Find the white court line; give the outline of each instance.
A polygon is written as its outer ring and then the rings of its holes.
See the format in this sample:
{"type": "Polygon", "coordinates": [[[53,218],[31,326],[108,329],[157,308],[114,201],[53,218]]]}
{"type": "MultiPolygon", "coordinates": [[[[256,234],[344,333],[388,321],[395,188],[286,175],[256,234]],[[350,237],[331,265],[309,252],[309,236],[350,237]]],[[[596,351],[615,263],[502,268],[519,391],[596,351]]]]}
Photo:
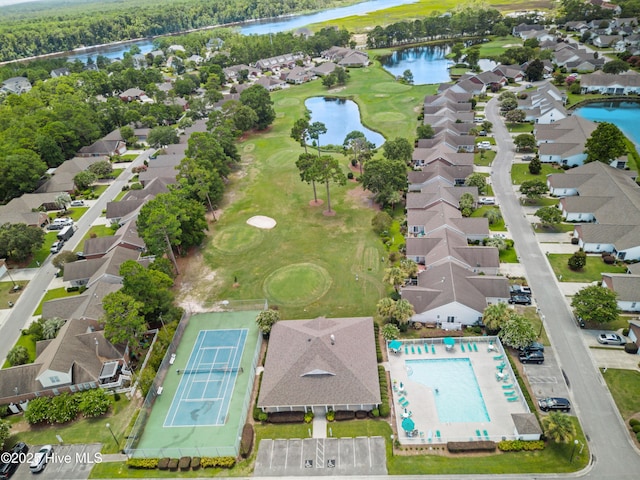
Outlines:
{"type": "MultiPolygon", "coordinates": [[[[237,369],[234,375],[227,375],[223,378],[224,392],[220,397],[226,400],[227,407],[225,413],[225,418],[228,413],[236,382],[244,349],[246,343],[247,333],[247,329],[240,329],[239,334],[236,338],[236,344],[233,351],[230,364],[232,367],[237,369]],[[229,391],[229,385],[231,387],[230,394],[229,391]],[[227,400],[227,392],[229,395],[227,400]],[[233,377],[233,382],[230,381],[233,377]]],[[[218,411],[217,423],[221,423],[220,417],[222,413],[222,407],[218,411]]]]}

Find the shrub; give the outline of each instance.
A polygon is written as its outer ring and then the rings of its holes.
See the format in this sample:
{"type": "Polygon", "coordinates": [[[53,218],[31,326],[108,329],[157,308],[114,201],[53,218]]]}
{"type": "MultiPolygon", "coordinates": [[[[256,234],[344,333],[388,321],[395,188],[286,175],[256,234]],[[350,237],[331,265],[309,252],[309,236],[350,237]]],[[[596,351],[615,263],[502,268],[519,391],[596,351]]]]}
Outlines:
{"type": "Polygon", "coordinates": [[[633,354],[637,354],[638,352],[638,347],[635,343],[631,342],[629,342],[625,344],[624,349],[626,353],[633,354]]]}
{"type": "Polygon", "coordinates": [[[25,346],[19,345],[15,345],[7,354],[7,361],[13,366],[23,365],[29,362],[29,355],[27,350],[25,346]]]}
{"type": "Polygon", "coordinates": [[[9,409],[8,405],[0,405],[0,418],[3,418],[9,415],[9,409]]]}
{"type": "Polygon", "coordinates": [[[200,461],[200,466],[203,468],[232,468],[235,464],[235,457],[202,457],[200,461]]]}
{"type": "Polygon", "coordinates": [[[153,469],[157,468],[159,463],[159,459],[155,458],[130,458],[126,460],[126,464],[129,468],[142,469],[153,469]]]}
{"type": "Polygon", "coordinates": [[[189,470],[190,468],[191,461],[191,457],[188,456],[184,456],[179,459],[178,464],[178,468],[181,470],[189,470]]]}
{"type": "Polygon", "coordinates": [[[291,412],[274,412],[268,414],[268,421],[272,423],[304,423],[304,412],[300,411],[293,411],[291,412]]]}
{"type": "Polygon", "coordinates": [[[80,399],[78,407],[79,412],[86,418],[91,418],[101,416],[107,413],[112,403],[112,399],[103,389],[99,388],[86,391],[80,393],[80,399]]]}
{"type": "Polygon", "coordinates": [[[603,262],[606,264],[610,264],[610,265],[615,263],[615,257],[611,255],[607,255],[603,257],[603,262]]]}
{"type": "Polygon", "coordinates": [[[624,336],[628,336],[629,334],[629,329],[630,331],[629,327],[622,329],[622,335],[624,336]]]}
{"type": "Polygon", "coordinates": [[[331,410],[326,413],[326,420],[329,422],[333,422],[335,419],[335,412],[332,410],[331,410]]]}
{"type": "Polygon", "coordinates": [[[353,420],[355,417],[355,411],[337,411],[335,414],[335,420],[338,421],[342,421],[353,420]]]}
{"type": "Polygon", "coordinates": [[[304,416],[304,422],[307,423],[311,423],[313,420],[314,416],[313,412],[306,412],[304,416]]]}
{"type": "Polygon", "coordinates": [[[268,421],[268,415],[266,412],[260,411],[259,416],[258,414],[258,419],[260,422],[264,422],[268,421]]]}
{"type": "Polygon", "coordinates": [[[633,432],[637,433],[640,432],[640,425],[634,425],[632,428],[633,432]]]}
{"type": "Polygon", "coordinates": [[[167,470],[170,459],[167,457],[165,457],[158,460],[158,469],[163,470],[167,470]]]}
{"type": "Polygon", "coordinates": [[[171,458],[168,463],[168,469],[171,470],[176,470],[178,467],[179,460],[176,458],[171,458]]]}
{"type": "Polygon", "coordinates": [[[29,401],[27,408],[24,414],[24,416],[27,422],[32,425],[44,422],[48,420],[48,415],[50,408],[51,399],[48,397],[37,397],[29,401]]]}
{"type": "Polygon", "coordinates": [[[579,250],[572,255],[568,260],[568,267],[572,270],[577,271],[581,270],[586,266],[587,258],[586,254],[583,250],[579,250]]]}
{"type": "Polygon", "coordinates": [[[636,419],[637,418],[633,418],[629,420],[629,425],[632,427],[636,425],[640,425],[640,420],[636,419]]]}
{"type": "Polygon", "coordinates": [[[447,449],[452,453],[477,452],[492,452],[496,450],[496,446],[495,442],[491,441],[470,441],[466,442],[447,442],[447,449]]]}
{"type": "Polygon", "coordinates": [[[199,457],[193,457],[191,461],[191,466],[192,470],[197,470],[200,468],[201,464],[201,458],[199,457]]]}
{"type": "Polygon", "coordinates": [[[347,177],[350,181],[351,180],[355,177],[354,176],[353,172],[348,172],[347,177]]]}
{"type": "Polygon", "coordinates": [[[246,458],[250,455],[253,443],[254,435],[254,430],[252,424],[246,423],[243,428],[239,452],[242,458],[246,458]]]}
{"type": "MultiPolygon", "coordinates": [[[[265,416],[267,415],[263,413],[261,409],[257,407],[257,402],[256,400],[256,405],[254,405],[253,414],[253,420],[255,421],[259,421],[264,422],[268,418],[260,418],[264,415],[265,416]]],[[[262,379],[262,371],[259,376],[258,381],[256,396],[256,399],[259,398],[260,390],[262,379]]]]}
{"type": "Polygon", "coordinates": [[[64,393],[55,397],[51,400],[50,409],[48,417],[50,423],[65,423],[75,419],[78,413],[78,402],[79,397],[68,393],[64,393]]]}
{"type": "Polygon", "coordinates": [[[143,188],[143,186],[139,183],[132,183],[130,187],[131,190],[142,190],[143,188]]]}
{"type": "Polygon", "coordinates": [[[387,400],[387,402],[381,404],[379,408],[379,411],[380,417],[386,418],[389,417],[389,416],[391,412],[390,407],[387,400]]]}
{"type": "Polygon", "coordinates": [[[355,412],[355,417],[358,419],[364,419],[368,418],[368,412],[363,410],[359,410],[355,412]]]}
{"type": "Polygon", "coordinates": [[[499,450],[505,452],[510,451],[514,452],[521,451],[526,451],[543,450],[545,447],[544,441],[540,440],[536,441],[510,440],[503,440],[497,444],[499,450]]]}
{"type": "Polygon", "coordinates": [[[374,408],[371,413],[374,418],[376,418],[380,416],[380,412],[378,408],[374,408]]]}

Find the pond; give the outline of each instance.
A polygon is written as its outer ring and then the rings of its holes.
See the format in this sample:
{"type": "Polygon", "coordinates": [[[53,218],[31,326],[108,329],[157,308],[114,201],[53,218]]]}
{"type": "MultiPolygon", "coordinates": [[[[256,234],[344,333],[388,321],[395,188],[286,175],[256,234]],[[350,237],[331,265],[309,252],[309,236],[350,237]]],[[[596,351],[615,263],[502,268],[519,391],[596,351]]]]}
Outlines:
{"type": "Polygon", "coordinates": [[[636,146],[636,150],[640,144],[640,128],[638,128],[638,119],[640,119],[640,102],[625,102],[603,101],[589,104],[583,107],[576,109],[573,113],[589,120],[600,122],[607,122],[615,124],[636,146]]]}
{"type": "Polygon", "coordinates": [[[391,54],[380,59],[383,68],[395,76],[395,77],[402,76],[405,70],[411,70],[415,86],[416,85],[444,83],[450,81],[449,67],[453,66],[453,62],[444,57],[450,52],[450,46],[446,45],[438,45],[436,46],[427,46],[413,47],[396,50],[391,54]]]}
{"type": "Polygon", "coordinates": [[[320,136],[319,139],[320,145],[342,145],[347,134],[355,130],[360,131],[365,134],[368,141],[373,143],[377,147],[379,147],[386,141],[382,135],[367,128],[361,123],[358,105],[354,101],[339,98],[321,97],[313,97],[305,100],[305,106],[311,113],[311,118],[310,123],[316,122],[320,122],[324,123],[327,129],[327,133],[320,136]]]}

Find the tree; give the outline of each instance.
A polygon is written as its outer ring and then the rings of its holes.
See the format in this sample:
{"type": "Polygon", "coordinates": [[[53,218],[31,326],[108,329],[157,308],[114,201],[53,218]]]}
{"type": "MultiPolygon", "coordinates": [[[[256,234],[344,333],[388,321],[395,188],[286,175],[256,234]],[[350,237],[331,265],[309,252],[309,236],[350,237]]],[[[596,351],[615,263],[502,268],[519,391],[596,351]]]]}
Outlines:
{"type": "Polygon", "coordinates": [[[498,334],[503,344],[518,349],[531,344],[537,337],[537,333],[532,323],[525,317],[514,312],[510,312],[508,320],[503,324],[499,334],[498,334]]]}
{"type": "Polygon", "coordinates": [[[0,258],[6,258],[15,261],[20,262],[28,258],[33,252],[41,247],[44,243],[45,233],[41,228],[34,226],[28,226],[23,223],[14,224],[6,223],[0,227],[0,258]]]}
{"type": "Polygon", "coordinates": [[[480,58],[480,49],[478,46],[474,46],[469,48],[466,51],[465,60],[467,64],[471,67],[476,67],[480,58]]]}
{"type": "Polygon", "coordinates": [[[399,336],[400,332],[397,326],[391,323],[386,323],[388,324],[383,325],[380,331],[383,338],[387,341],[396,340],[399,336]]]}
{"type": "Polygon", "coordinates": [[[502,302],[494,303],[486,307],[483,313],[483,322],[487,330],[491,332],[498,332],[509,319],[509,309],[507,304],[502,302]]]}
{"type": "Polygon", "coordinates": [[[255,125],[255,129],[262,130],[268,127],[275,120],[276,114],[273,108],[273,102],[270,97],[268,90],[260,85],[252,85],[252,86],[242,91],[240,95],[240,102],[245,105],[253,109],[256,114],[258,119],[255,125]]]}
{"type": "Polygon", "coordinates": [[[11,425],[8,421],[0,420],[0,450],[3,450],[6,440],[9,438],[11,425]]]}
{"type": "Polygon", "coordinates": [[[545,182],[540,180],[528,180],[523,182],[520,186],[520,192],[526,196],[526,198],[530,200],[540,198],[543,194],[547,192],[548,188],[545,182]]]}
{"type": "Polygon", "coordinates": [[[353,165],[359,164],[360,174],[363,174],[363,163],[371,157],[371,150],[376,147],[370,142],[368,142],[364,133],[356,130],[347,134],[343,143],[343,147],[349,152],[353,153],[353,165]]]}
{"type": "Polygon", "coordinates": [[[515,98],[509,97],[504,99],[501,103],[501,111],[506,112],[513,110],[515,110],[518,106],[517,100],[515,98]]]}
{"type": "Polygon", "coordinates": [[[505,114],[505,120],[510,123],[519,123],[524,121],[526,117],[526,113],[523,110],[517,109],[509,111],[505,114]]]}
{"type": "Polygon", "coordinates": [[[37,186],[40,179],[47,169],[47,164],[41,160],[39,156],[33,151],[25,149],[18,149],[13,153],[3,156],[4,152],[0,155],[0,193],[1,201],[4,203],[24,193],[29,193],[34,191],[37,186]]]}
{"type": "Polygon", "coordinates": [[[112,404],[112,396],[106,393],[105,389],[99,388],[88,390],[82,393],[78,407],[79,412],[86,418],[93,418],[101,416],[107,413],[112,404]]]}
{"type": "Polygon", "coordinates": [[[121,344],[128,345],[132,349],[136,349],[139,343],[138,338],[146,331],[146,323],[141,313],[143,306],[142,302],[137,301],[131,296],[119,290],[108,294],[103,298],[102,303],[104,314],[102,320],[105,324],[104,333],[107,340],[114,344],[121,344]]]}
{"type": "Polygon", "coordinates": [[[628,71],[630,67],[629,63],[621,59],[616,59],[611,61],[604,64],[602,68],[603,73],[612,74],[619,74],[628,71]]]}
{"type": "Polygon", "coordinates": [[[346,176],[343,172],[337,159],[328,155],[323,155],[317,159],[317,174],[316,179],[325,184],[327,196],[327,212],[332,212],[331,207],[329,183],[335,183],[339,185],[345,185],[347,180],[346,176]]]}
{"type": "Polygon", "coordinates": [[[322,79],[322,84],[329,89],[330,89],[337,83],[337,79],[335,75],[336,74],[330,73],[332,74],[325,75],[322,79]]]}
{"type": "Polygon", "coordinates": [[[66,322],[63,318],[53,317],[45,320],[43,324],[42,333],[42,340],[50,340],[56,338],[59,331],[66,322]]]}
{"type": "Polygon", "coordinates": [[[377,302],[376,307],[376,313],[386,322],[392,318],[395,307],[395,301],[389,297],[384,297],[377,302]]]}
{"type": "Polygon", "coordinates": [[[544,66],[543,62],[539,59],[534,59],[536,60],[531,61],[525,71],[525,75],[528,81],[538,81],[543,78],[544,70],[544,66]]]}
{"type": "Polygon", "coordinates": [[[129,126],[130,125],[126,125],[120,128],[120,134],[124,141],[129,145],[133,144],[137,142],[137,138],[134,131],[133,127],[129,126]]]}
{"type": "Polygon", "coordinates": [[[585,322],[606,323],[616,321],[620,312],[616,299],[617,294],[608,288],[596,285],[591,285],[582,289],[575,294],[572,300],[571,304],[577,317],[581,317],[585,322]]]}
{"type": "Polygon", "coordinates": [[[550,227],[558,224],[562,222],[563,218],[562,213],[556,206],[546,206],[538,209],[535,214],[540,220],[543,226],[550,227]]]}
{"type": "Polygon", "coordinates": [[[206,162],[199,161],[185,156],[181,161],[178,167],[178,173],[177,178],[180,185],[187,193],[187,195],[205,205],[213,212],[215,206],[222,199],[224,191],[224,183],[222,177],[215,168],[211,168],[206,162]]]}
{"type": "Polygon", "coordinates": [[[120,265],[119,273],[122,278],[123,287],[122,291],[141,303],[140,313],[143,314],[148,322],[154,320],[160,315],[168,311],[172,306],[174,295],[171,289],[174,283],[172,278],[160,271],[146,268],[133,260],[127,260],[120,265]]]}
{"type": "Polygon", "coordinates": [[[267,309],[269,310],[264,310],[259,313],[256,318],[256,322],[259,328],[264,336],[268,337],[272,328],[274,324],[280,320],[280,314],[278,310],[267,309]]]}
{"type": "Polygon", "coordinates": [[[542,169],[542,164],[540,160],[538,155],[536,155],[530,162],[528,166],[529,173],[533,175],[537,175],[541,173],[542,169]]]}
{"type": "Polygon", "coordinates": [[[576,433],[575,425],[570,416],[561,412],[551,412],[550,414],[542,419],[542,424],[545,436],[553,441],[557,443],[566,443],[575,437],[576,433]]]}
{"type": "Polygon", "coordinates": [[[317,148],[318,152],[318,158],[320,155],[320,144],[319,137],[327,132],[327,129],[325,124],[321,122],[314,122],[309,125],[308,132],[309,137],[313,140],[317,148]]]}
{"type": "Polygon", "coordinates": [[[151,129],[147,137],[147,143],[151,146],[155,148],[171,144],[175,144],[179,143],[179,138],[176,129],[170,126],[158,126],[151,129]]]}
{"type": "Polygon", "coordinates": [[[413,84],[414,80],[413,74],[410,69],[406,69],[403,73],[401,78],[401,82],[409,85],[413,84]]]}
{"type": "Polygon", "coordinates": [[[404,283],[406,276],[405,270],[398,266],[393,266],[386,269],[384,274],[383,281],[392,285],[397,293],[399,293],[400,286],[404,283]]]}
{"type": "Polygon", "coordinates": [[[419,269],[418,264],[412,260],[407,258],[403,258],[400,262],[400,267],[404,272],[406,278],[414,278],[418,275],[419,269]]]}
{"type": "Polygon", "coordinates": [[[71,203],[71,197],[68,192],[63,192],[56,195],[54,202],[59,209],[64,210],[66,211],[67,207],[68,204],[71,203]]]}
{"type": "Polygon", "coordinates": [[[536,142],[535,137],[531,134],[520,134],[515,137],[514,143],[516,147],[519,151],[533,151],[536,147],[536,142]]]}
{"type": "Polygon", "coordinates": [[[305,153],[307,153],[307,144],[306,140],[308,135],[308,130],[310,125],[308,111],[307,115],[303,118],[298,119],[295,121],[290,133],[290,137],[297,142],[305,149],[305,153]]]}
{"type": "Polygon", "coordinates": [[[296,162],[296,167],[298,168],[300,175],[302,181],[312,185],[314,197],[314,203],[318,204],[317,193],[315,183],[317,176],[318,163],[317,158],[314,154],[302,153],[296,162]]]}
{"type": "Polygon", "coordinates": [[[587,257],[585,252],[581,249],[573,254],[568,260],[568,265],[571,270],[576,271],[581,271],[586,265],[587,261],[587,257]]]}
{"type": "Polygon", "coordinates": [[[388,202],[389,197],[392,192],[399,191],[404,191],[407,187],[407,178],[406,167],[404,163],[399,161],[382,158],[373,158],[365,164],[364,172],[361,178],[362,187],[369,190],[375,195],[377,201],[384,204],[388,202]]]}
{"type": "Polygon", "coordinates": [[[462,195],[459,200],[459,208],[461,212],[463,217],[469,217],[473,213],[475,201],[472,195],[467,192],[462,195]]]}
{"type": "Polygon", "coordinates": [[[478,191],[481,195],[486,189],[487,185],[486,181],[486,177],[480,173],[473,173],[466,177],[464,182],[465,186],[476,187],[478,188],[478,191]]]}
{"type": "Polygon", "coordinates": [[[401,299],[395,302],[395,307],[393,313],[393,319],[401,326],[406,326],[411,318],[415,313],[414,309],[412,305],[407,299],[401,299]]]}
{"type": "Polygon", "coordinates": [[[424,124],[426,125],[421,125],[417,127],[416,134],[417,139],[430,139],[434,137],[435,133],[435,132],[432,126],[428,124],[424,124]]]}
{"type": "Polygon", "coordinates": [[[407,164],[410,164],[412,159],[413,148],[406,138],[397,137],[393,140],[387,141],[383,144],[383,155],[386,159],[402,161],[407,164]]]}
{"type": "Polygon", "coordinates": [[[80,172],[75,175],[73,180],[77,190],[85,190],[91,186],[97,179],[96,175],[86,169],[85,171],[80,172]]]}
{"type": "Polygon", "coordinates": [[[485,212],[483,216],[488,219],[488,224],[493,225],[501,221],[503,217],[502,216],[500,211],[499,208],[490,208],[485,212]]]}
{"type": "Polygon", "coordinates": [[[7,354],[7,360],[11,366],[23,365],[29,362],[29,354],[25,346],[19,345],[15,345],[7,354]]]}
{"type": "Polygon", "coordinates": [[[613,160],[625,154],[627,149],[624,135],[616,125],[608,122],[600,122],[585,143],[585,148],[587,155],[586,163],[594,161],[598,161],[609,164],[613,160]]]}
{"type": "Polygon", "coordinates": [[[484,120],[481,124],[481,126],[484,131],[488,133],[491,133],[493,125],[492,122],[488,121],[489,120],[484,120]]]}
{"type": "Polygon", "coordinates": [[[88,168],[89,171],[96,175],[97,179],[103,179],[110,178],[113,172],[113,167],[109,161],[100,161],[90,165],[88,168]]]}
{"type": "Polygon", "coordinates": [[[495,247],[496,248],[500,251],[504,251],[508,249],[509,247],[505,239],[502,238],[497,236],[493,236],[485,240],[484,245],[485,243],[485,246],[495,247]]]}
{"type": "Polygon", "coordinates": [[[383,211],[378,211],[374,216],[371,223],[372,223],[373,231],[379,235],[384,232],[389,230],[392,224],[392,218],[387,212],[383,211]]]}

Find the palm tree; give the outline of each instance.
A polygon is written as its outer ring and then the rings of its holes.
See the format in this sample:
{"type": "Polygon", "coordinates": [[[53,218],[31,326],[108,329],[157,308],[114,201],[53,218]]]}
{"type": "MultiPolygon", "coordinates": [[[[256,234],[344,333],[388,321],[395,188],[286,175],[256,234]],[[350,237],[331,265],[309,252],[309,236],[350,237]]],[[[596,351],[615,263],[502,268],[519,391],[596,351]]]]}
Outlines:
{"type": "Polygon", "coordinates": [[[557,443],[566,443],[576,436],[576,428],[569,415],[559,412],[552,412],[546,417],[542,419],[542,423],[544,431],[546,437],[557,443]]]}
{"type": "Polygon", "coordinates": [[[397,326],[391,323],[386,323],[381,329],[381,334],[383,338],[387,341],[394,340],[398,338],[400,332],[397,326]]]}
{"type": "Polygon", "coordinates": [[[412,278],[417,276],[418,272],[418,266],[416,262],[407,258],[405,258],[400,261],[400,266],[404,271],[406,278],[412,278]]]}
{"type": "Polygon", "coordinates": [[[498,208],[490,208],[484,215],[484,217],[488,219],[489,224],[493,225],[494,224],[499,222],[502,218],[502,216],[498,208]]]}
{"type": "Polygon", "coordinates": [[[402,268],[397,266],[393,266],[385,270],[384,281],[392,285],[397,293],[399,292],[399,288],[405,280],[406,276],[405,272],[402,268]]]}
{"type": "Polygon", "coordinates": [[[406,325],[409,321],[412,316],[415,315],[415,311],[412,305],[407,299],[401,299],[396,302],[393,315],[394,319],[398,322],[399,325],[406,325]]]}
{"type": "Polygon", "coordinates": [[[500,329],[505,322],[510,318],[509,313],[509,309],[506,303],[500,302],[486,307],[483,313],[483,322],[488,330],[496,331],[500,329]]]}
{"type": "Polygon", "coordinates": [[[376,303],[376,313],[386,321],[390,319],[394,312],[395,308],[395,301],[388,297],[384,297],[376,303]]]}

